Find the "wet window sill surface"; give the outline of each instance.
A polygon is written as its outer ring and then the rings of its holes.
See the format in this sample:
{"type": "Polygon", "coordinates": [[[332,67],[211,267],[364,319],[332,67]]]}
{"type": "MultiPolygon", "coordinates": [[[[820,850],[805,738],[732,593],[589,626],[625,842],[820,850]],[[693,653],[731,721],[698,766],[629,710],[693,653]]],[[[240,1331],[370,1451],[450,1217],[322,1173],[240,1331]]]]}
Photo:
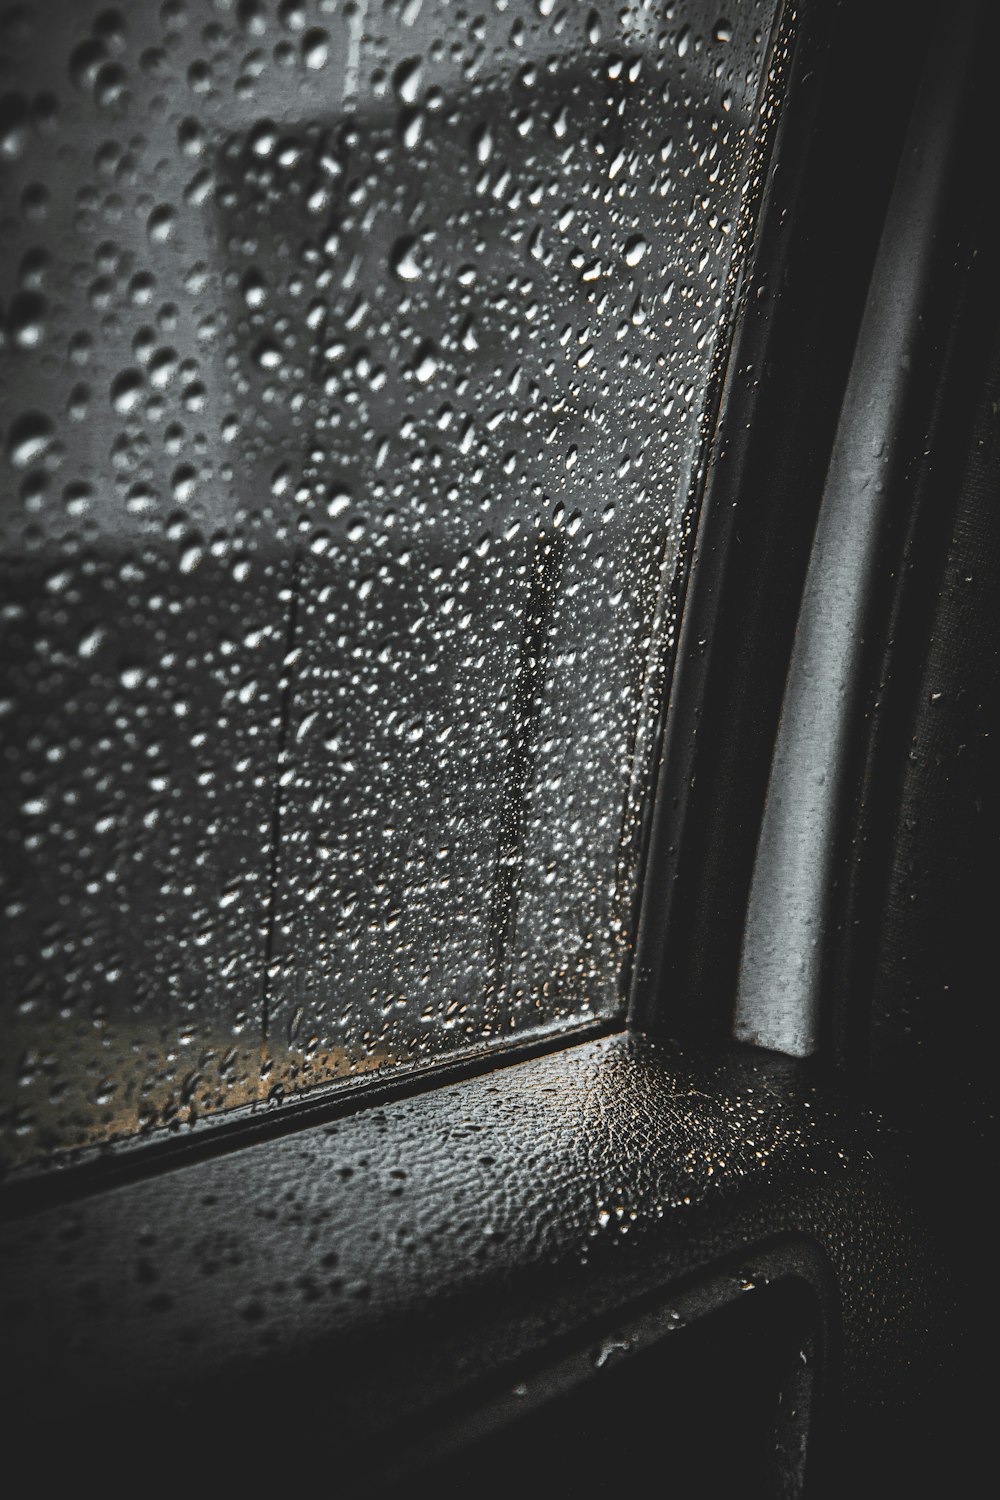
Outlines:
{"type": "Polygon", "coordinates": [[[3,1338],[23,1403],[36,1397],[77,1410],[92,1402],[195,1402],[197,1390],[240,1387],[265,1405],[300,1388],[328,1403],[359,1438],[444,1401],[612,1310],[782,1235],[810,1240],[847,1290],[842,1311],[849,1360],[853,1331],[867,1326],[869,1364],[881,1356],[870,1330],[886,1295],[906,1297],[920,1266],[894,1184],[893,1150],[875,1120],[845,1101],[829,1102],[788,1059],[740,1050],[704,1057],[618,1033],[173,1170],[13,1218],[0,1233],[3,1338]]]}

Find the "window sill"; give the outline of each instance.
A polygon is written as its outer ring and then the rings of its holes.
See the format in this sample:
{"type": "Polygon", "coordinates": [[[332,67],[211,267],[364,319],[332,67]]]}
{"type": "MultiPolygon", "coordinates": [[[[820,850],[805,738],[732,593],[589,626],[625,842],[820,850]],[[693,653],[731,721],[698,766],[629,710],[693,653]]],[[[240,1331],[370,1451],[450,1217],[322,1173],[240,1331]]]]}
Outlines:
{"type": "Polygon", "coordinates": [[[752,1286],[775,1245],[799,1245],[843,1344],[843,1386],[877,1402],[930,1320],[920,1231],[900,1190],[904,1165],[892,1134],[856,1105],[819,1092],[799,1064],[739,1048],[703,1055],[617,1033],[449,1084],[62,1205],[30,1211],[2,1230],[3,1328],[8,1368],[18,1371],[15,1410],[86,1417],[97,1408],[192,1415],[238,1408],[244,1419],[281,1423],[280,1413],[336,1412],[336,1425],[370,1467],[385,1434],[435,1424],[462,1399],[482,1406],[567,1339],[585,1342],[624,1309],[723,1269],[752,1286]]]}

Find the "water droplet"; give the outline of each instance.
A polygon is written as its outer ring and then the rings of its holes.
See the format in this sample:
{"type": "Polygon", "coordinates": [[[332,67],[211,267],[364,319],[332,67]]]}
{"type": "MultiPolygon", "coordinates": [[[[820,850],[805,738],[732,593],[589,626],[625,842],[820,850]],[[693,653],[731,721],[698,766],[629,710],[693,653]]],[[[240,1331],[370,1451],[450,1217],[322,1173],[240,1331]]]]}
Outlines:
{"type": "Polygon", "coordinates": [[[0,99],[0,160],[12,161],[22,155],[30,137],[30,121],[28,101],[21,93],[6,93],[0,99]]]}
{"type": "Polygon", "coordinates": [[[159,204],[150,214],[147,221],[147,232],[151,241],[156,245],[164,244],[173,238],[177,223],[177,216],[176,211],[170,204],[159,204]]]}
{"type": "Polygon", "coordinates": [[[476,160],[482,164],[488,162],[493,153],[494,145],[494,137],[489,122],[485,122],[476,127],[472,134],[472,144],[476,160]]]}
{"type": "Polygon", "coordinates": [[[204,558],[204,550],[201,544],[197,542],[190,542],[181,553],[178,565],[181,572],[188,574],[194,572],[201,564],[204,558]]]}
{"type": "Polygon", "coordinates": [[[21,291],[12,298],[8,318],[8,326],[12,342],[21,349],[34,349],[43,341],[47,308],[45,300],[37,291],[21,291]]]}
{"type": "Polygon", "coordinates": [[[393,86],[397,95],[402,102],[412,105],[416,103],[419,95],[422,64],[420,58],[409,58],[401,62],[396,68],[393,74],[393,86]]]}
{"type": "Polygon", "coordinates": [[[624,252],[625,261],[631,267],[637,266],[645,255],[648,247],[644,238],[639,235],[633,235],[626,242],[624,252]]]}
{"type": "Polygon", "coordinates": [[[320,70],[326,66],[329,56],[329,33],[321,28],[315,28],[308,31],[303,38],[301,46],[302,58],[306,67],[312,70],[320,70]]]}
{"type": "Polygon", "coordinates": [[[8,438],[8,456],[15,467],[26,468],[43,457],[54,441],[55,430],[51,419],[41,412],[28,412],[15,420],[11,427],[8,438]]]}
{"type": "Polygon", "coordinates": [[[403,236],[396,241],[391,252],[390,264],[393,272],[402,282],[415,282],[422,276],[422,268],[419,258],[419,242],[416,236],[403,236]]]}
{"type": "Polygon", "coordinates": [[[254,350],[254,360],[259,367],[264,370],[273,370],[279,367],[283,361],[281,349],[272,338],[266,338],[259,341],[254,350]]]}
{"type": "Polygon", "coordinates": [[[112,382],[110,396],[112,406],[119,414],[126,415],[133,411],[143,396],[145,377],[138,368],[130,368],[119,373],[112,382]]]}
{"type": "Polygon", "coordinates": [[[108,630],[102,626],[96,626],[83,637],[78,644],[78,653],[81,658],[90,659],[94,657],[108,638],[108,630]]]}
{"type": "Polygon", "coordinates": [[[438,368],[438,361],[437,350],[431,340],[425,340],[419,348],[414,370],[417,380],[424,384],[430,381],[438,368]]]}

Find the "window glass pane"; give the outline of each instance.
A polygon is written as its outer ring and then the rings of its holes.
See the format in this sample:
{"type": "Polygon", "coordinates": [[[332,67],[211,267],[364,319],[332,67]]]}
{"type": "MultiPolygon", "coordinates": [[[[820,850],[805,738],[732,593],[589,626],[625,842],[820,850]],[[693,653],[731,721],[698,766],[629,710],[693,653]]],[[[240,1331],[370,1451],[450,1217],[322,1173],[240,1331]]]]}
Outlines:
{"type": "Polygon", "coordinates": [[[706,429],[706,396],[730,297],[773,5],[642,6],[499,3],[170,0],[160,7],[16,6],[3,14],[1,265],[7,320],[3,358],[4,1092],[15,1159],[291,1094],[308,1085],[620,1013],[635,904],[639,831],[674,620],[670,600],[706,429]]]}

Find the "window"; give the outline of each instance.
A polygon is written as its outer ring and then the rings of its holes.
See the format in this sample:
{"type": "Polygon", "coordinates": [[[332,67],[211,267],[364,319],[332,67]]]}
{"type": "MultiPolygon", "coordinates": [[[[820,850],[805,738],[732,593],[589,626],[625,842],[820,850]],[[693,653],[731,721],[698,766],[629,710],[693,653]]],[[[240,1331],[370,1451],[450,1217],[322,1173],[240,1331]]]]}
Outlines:
{"type": "Polygon", "coordinates": [[[84,13],[64,6],[42,49],[42,14],[11,13],[8,52],[27,92],[7,94],[10,169],[4,258],[12,294],[7,385],[7,964],[14,1161],[292,1095],[310,1085],[623,1016],[660,708],[674,644],[677,593],[773,106],[774,7],[682,8],[501,7],[492,20],[432,4],[413,7],[170,7],[84,13]]]}

